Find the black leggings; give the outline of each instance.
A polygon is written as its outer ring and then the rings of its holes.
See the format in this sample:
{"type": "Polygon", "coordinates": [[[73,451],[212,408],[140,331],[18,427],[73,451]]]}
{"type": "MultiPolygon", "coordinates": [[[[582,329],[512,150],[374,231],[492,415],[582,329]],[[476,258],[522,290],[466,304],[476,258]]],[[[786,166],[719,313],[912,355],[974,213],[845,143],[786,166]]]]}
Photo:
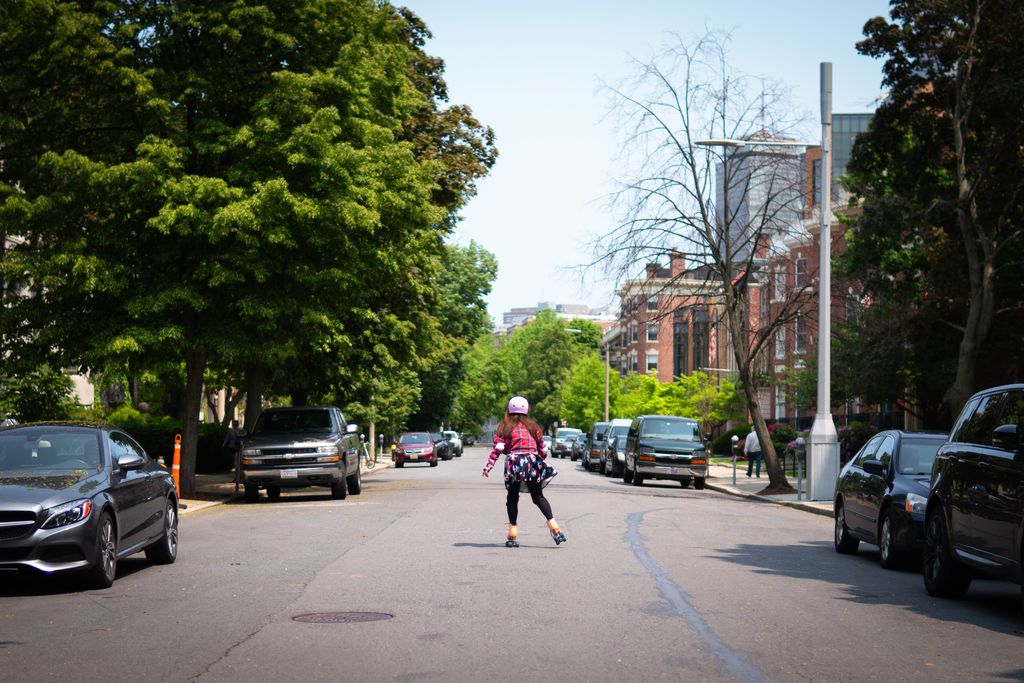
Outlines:
{"type": "MultiPolygon", "coordinates": [[[[543,488],[542,483],[538,481],[527,482],[527,487],[533,501],[538,507],[544,515],[546,519],[550,521],[553,517],[552,511],[549,503],[543,494],[543,488]]],[[[507,491],[507,500],[506,505],[510,525],[517,525],[520,490],[519,484],[513,484],[507,491]]]]}

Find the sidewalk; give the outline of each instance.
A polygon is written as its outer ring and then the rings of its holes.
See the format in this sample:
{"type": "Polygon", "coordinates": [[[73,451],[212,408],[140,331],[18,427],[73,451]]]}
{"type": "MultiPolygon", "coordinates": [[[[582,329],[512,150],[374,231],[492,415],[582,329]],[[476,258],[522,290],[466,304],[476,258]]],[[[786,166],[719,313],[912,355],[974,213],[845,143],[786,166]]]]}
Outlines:
{"type": "MultiPolygon", "coordinates": [[[[783,505],[829,517],[833,517],[832,501],[808,501],[807,496],[807,480],[802,481],[802,499],[798,500],[798,494],[762,495],[757,493],[768,486],[768,479],[763,467],[760,479],[753,477],[748,478],[746,474],[746,462],[741,462],[736,465],[735,486],[733,482],[733,469],[731,465],[727,466],[711,464],[706,482],[707,488],[732,495],[783,505]]],[[[798,485],[794,477],[789,480],[794,489],[798,485]]]]}
{"type": "MultiPolygon", "coordinates": [[[[186,514],[221,504],[236,499],[241,499],[245,493],[241,485],[236,493],[233,472],[213,474],[196,474],[196,489],[194,493],[180,499],[180,514],[186,514]]],[[[361,475],[365,476],[373,472],[394,467],[394,462],[386,455],[380,458],[372,471],[362,464],[361,475]]]]}

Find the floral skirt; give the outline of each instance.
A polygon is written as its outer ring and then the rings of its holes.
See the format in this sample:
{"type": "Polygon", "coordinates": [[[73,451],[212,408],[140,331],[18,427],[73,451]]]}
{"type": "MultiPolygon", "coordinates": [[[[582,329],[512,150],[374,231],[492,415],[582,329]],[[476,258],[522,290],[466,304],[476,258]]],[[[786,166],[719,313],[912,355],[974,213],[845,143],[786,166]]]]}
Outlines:
{"type": "Polygon", "coordinates": [[[558,472],[537,454],[533,453],[513,453],[506,455],[504,472],[506,489],[510,489],[514,486],[519,486],[522,490],[526,490],[526,483],[539,482],[545,487],[558,472]]]}

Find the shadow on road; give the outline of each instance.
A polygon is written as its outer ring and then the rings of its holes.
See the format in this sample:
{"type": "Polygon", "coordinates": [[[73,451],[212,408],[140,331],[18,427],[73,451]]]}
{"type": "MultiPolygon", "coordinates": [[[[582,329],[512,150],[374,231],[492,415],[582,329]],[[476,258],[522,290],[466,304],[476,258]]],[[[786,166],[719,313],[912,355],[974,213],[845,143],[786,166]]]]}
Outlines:
{"type": "MultiPolygon", "coordinates": [[[[86,589],[79,574],[66,572],[49,575],[26,570],[24,571],[0,572],[0,597],[33,596],[42,596],[86,592],[102,595],[109,589],[86,589]]],[[[143,556],[120,559],[118,563],[114,587],[118,586],[116,582],[151,566],[143,556]]]]}
{"type": "MultiPolygon", "coordinates": [[[[1021,614],[1020,587],[1013,583],[975,579],[966,597],[960,600],[948,600],[930,597],[925,590],[919,569],[913,567],[895,571],[886,570],[878,566],[877,551],[862,551],[852,556],[837,555],[831,542],[822,541],[791,545],[762,545],[746,544],[716,551],[720,560],[755,568],[759,573],[833,584],[843,593],[842,599],[853,603],[894,605],[930,618],[975,625],[1001,634],[1024,635],[1024,618],[1021,614]]],[[[1008,672],[1007,676],[1016,676],[1018,672],[1008,672]]]]}

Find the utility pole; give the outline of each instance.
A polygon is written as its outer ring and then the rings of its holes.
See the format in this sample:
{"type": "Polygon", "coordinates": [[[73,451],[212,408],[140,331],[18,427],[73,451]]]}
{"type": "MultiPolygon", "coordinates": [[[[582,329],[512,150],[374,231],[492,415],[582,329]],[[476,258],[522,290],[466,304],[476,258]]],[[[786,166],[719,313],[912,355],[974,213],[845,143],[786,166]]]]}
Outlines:
{"type": "Polygon", "coordinates": [[[819,299],[817,409],[809,436],[809,452],[807,477],[809,500],[832,500],[839,469],[839,451],[837,434],[830,410],[831,391],[830,383],[831,327],[831,198],[832,130],[832,63],[824,62],[820,64],[822,137],[820,226],[819,231],[819,299]]]}
{"type": "Polygon", "coordinates": [[[607,343],[604,344],[605,368],[604,399],[604,421],[609,422],[609,402],[610,380],[610,368],[609,347],[607,343]]]}

